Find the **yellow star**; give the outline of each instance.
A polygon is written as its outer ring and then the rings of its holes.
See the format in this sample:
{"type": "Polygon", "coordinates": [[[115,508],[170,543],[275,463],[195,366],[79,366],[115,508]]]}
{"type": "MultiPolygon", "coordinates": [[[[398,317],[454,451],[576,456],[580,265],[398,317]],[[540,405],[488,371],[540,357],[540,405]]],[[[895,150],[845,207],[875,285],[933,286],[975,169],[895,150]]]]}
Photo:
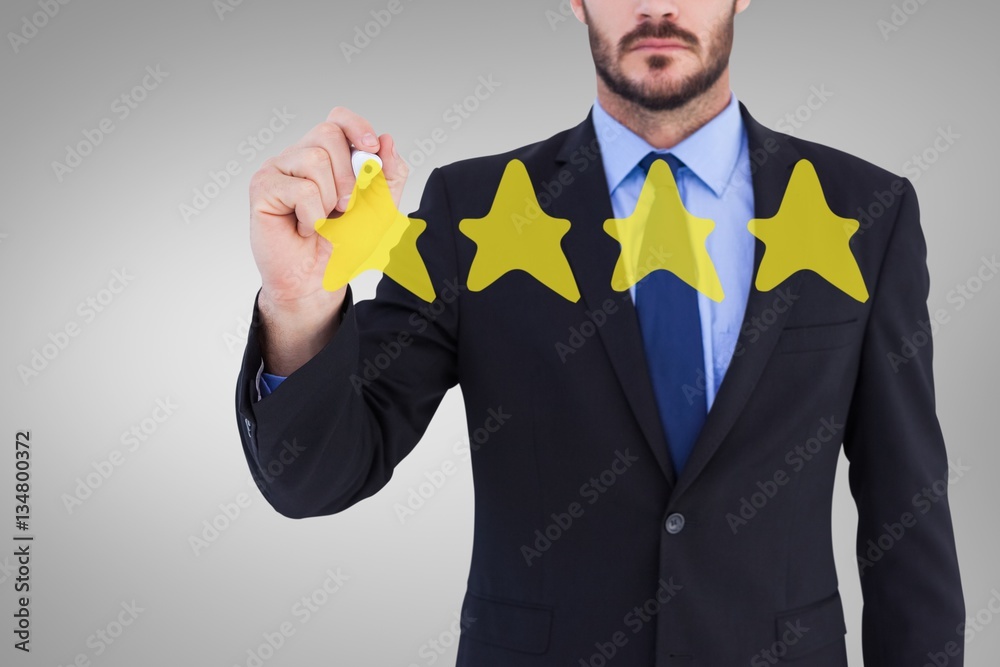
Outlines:
{"type": "Polygon", "coordinates": [[[567,259],[561,248],[561,240],[570,228],[569,220],[552,218],[543,213],[529,221],[526,216],[528,211],[541,211],[526,168],[522,162],[515,159],[507,164],[491,209],[487,217],[476,219],[463,219],[459,225],[460,231],[477,244],[477,251],[470,268],[467,286],[470,291],[481,291],[508,272],[516,269],[524,271],[571,302],[579,301],[580,294],[567,259]]]}
{"type": "Polygon", "coordinates": [[[434,289],[423,261],[416,247],[416,240],[426,227],[424,220],[408,218],[397,210],[384,175],[372,159],[362,167],[362,176],[356,181],[347,210],[338,218],[317,220],[315,226],[316,232],[333,243],[333,251],[324,275],[323,286],[327,291],[336,291],[365,271],[371,269],[382,271],[400,285],[425,301],[430,302],[435,298],[434,289]]]}
{"type": "Polygon", "coordinates": [[[850,238],[860,226],[857,220],[837,216],[828,206],[815,168],[809,161],[803,159],[796,164],[777,215],[768,219],[753,219],[748,224],[749,231],[766,245],[766,250],[761,262],[755,284],[759,291],[771,290],[797,271],[809,269],[813,271],[853,298],[863,303],[869,296],[859,266],[849,247],[850,238]]]}
{"type": "Polygon", "coordinates": [[[694,217],[684,206],[673,174],[664,160],[655,160],[650,167],[633,214],[625,219],[609,219],[604,224],[604,232],[621,242],[621,253],[614,269],[611,284],[616,291],[625,291],[655,270],[662,269],[675,274],[684,282],[718,303],[724,298],[724,292],[713,262],[706,249],[706,239],[715,227],[713,220],[694,217]]]}

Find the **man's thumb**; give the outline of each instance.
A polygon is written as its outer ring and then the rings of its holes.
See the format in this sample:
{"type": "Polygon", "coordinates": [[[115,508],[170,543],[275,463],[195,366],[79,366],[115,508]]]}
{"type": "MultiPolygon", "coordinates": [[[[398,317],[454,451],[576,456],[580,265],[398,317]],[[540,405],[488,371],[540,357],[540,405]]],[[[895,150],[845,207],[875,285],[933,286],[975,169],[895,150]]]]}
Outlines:
{"type": "Polygon", "coordinates": [[[380,148],[378,154],[383,163],[383,173],[390,189],[398,200],[409,173],[409,167],[399,154],[395,141],[389,134],[379,136],[380,148]]]}

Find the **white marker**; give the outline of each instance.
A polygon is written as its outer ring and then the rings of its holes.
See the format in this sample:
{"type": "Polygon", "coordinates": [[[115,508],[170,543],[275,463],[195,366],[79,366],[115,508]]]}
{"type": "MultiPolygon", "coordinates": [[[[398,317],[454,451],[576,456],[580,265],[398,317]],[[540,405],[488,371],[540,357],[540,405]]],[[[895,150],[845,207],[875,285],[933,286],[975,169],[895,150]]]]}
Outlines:
{"type": "Polygon", "coordinates": [[[359,187],[365,188],[382,167],[382,161],[376,154],[356,149],[352,149],[351,162],[356,177],[359,181],[359,187]],[[374,160],[377,164],[377,168],[373,168],[369,165],[368,170],[364,167],[370,160],[374,160]]]}

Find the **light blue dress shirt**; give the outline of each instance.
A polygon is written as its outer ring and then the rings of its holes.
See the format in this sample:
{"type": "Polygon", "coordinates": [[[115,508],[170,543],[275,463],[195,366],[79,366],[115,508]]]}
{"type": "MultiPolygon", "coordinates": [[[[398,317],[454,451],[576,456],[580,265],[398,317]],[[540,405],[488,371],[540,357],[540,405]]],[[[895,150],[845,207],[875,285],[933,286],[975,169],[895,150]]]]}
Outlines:
{"type": "MultiPolygon", "coordinates": [[[[684,163],[676,175],[684,206],[695,216],[713,220],[716,226],[707,239],[707,248],[720,279],[726,298],[716,303],[702,293],[698,294],[706,374],[704,387],[708,409],[712,405],[735,349],[751,283],[754,253],[754,237],[747,231],[747,224],[754,215],[754,201],[747,138],[736,96],[731,93],[730,102],[723,111],[669,151],[684,163]]],[[[613,211],[616,218],[626,218],[634,211],[645,177],[638,165],[644,156],[656,149],[611,116],[595,100],[592,117],[602,156],[613,211]]],[[[261,398],[268,395],[286,378],[262,372],[262,366],[256,383],[261,398]]],[[[629,290],[634,301],[634,286],[629,290]]]]}
{"type": "MultiPolygon", "coordinates": [[[[615,218],[625,218],[633,213],[645,179],[639,163],[650,152],[672,153],[685,164],[677,172],[678,186],[685,206],[692,215],[715,221],[715,226],[706,243],[708,252],[719,276],[725,296],[719,303],[698,292],[703,342],[705,375],[704,384],[708,409],[712,405],[733,355],[744,315],[752,277],[755,241],[746,226],[754,216],[754,203],[747,137],[736,97],[731,92],[729,104],[721,113],[669,150],[657,149],[615,119],[595,100],[592,116],[601,152],[615,218]]],[[[634,301],[635,286],[629,289],[634,301]]]]}

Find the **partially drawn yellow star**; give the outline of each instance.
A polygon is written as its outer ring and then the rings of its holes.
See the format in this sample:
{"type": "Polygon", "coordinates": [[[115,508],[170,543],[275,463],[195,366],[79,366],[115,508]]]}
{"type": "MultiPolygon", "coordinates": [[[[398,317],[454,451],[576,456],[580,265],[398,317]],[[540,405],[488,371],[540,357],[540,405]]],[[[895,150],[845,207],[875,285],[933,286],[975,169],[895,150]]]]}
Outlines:
{"type": "Polygon", "coordinates": [[[724,298],[723,288],[706,246],[707,238],[716,225],[712,220],[695,217],[684,206],[674,176],[665,161],[657,159],[650,167],[633,213],[628,218],[607,220],[604,224],[604,232],[621,242],[621,253],[613,271],[611,285],[617,291],[625,291],[655,270],[662,269],[675,274],[684,282],[718,303],[724,298]]]}
{"type": "Polygon", "coordinates": [[[853,298],[863,303],[869,298],[862,274],[849,246],[850,238],[860,226],[857,220],[837,216],[828,206],[815,168],[809,160],[802,159],[796,164],[777,215],[768,219],[753,219],[748,224],[749,231],[766,245],[766,249],[759,268],[755,286],[760,291],[769,291],[798,271],[807,269],[813,271],[853,298]]]}
{"type": "Polygon", "coordinates": [[[571,302],[580,300],[580,293],[568,261],[561,247],[561,240],[570,228],[570,221],[551,217],[542,212],[530,221],[526,217],[528,210],[541,211],[527,169],[521,161],[514,159],[507,164],[491,209],[487,217],[476,219],[463,219],[459,224],[460,231],[477,244],[477,251],[469,271],[467,286],[470,291],[481,291],[505,274],[515,269],[524,271],[571,302]]]}
{"type": "Polygon", "coordinates": [[[423,220],[409,218],[397,210],[384,175],[373,159],[362,166],[363,177],[356,181],[347,210],[338,218],[317,220],[314,225],[318,233],[333,243],[333,252],[324,273],[323,286],[327,291],[336,291],[364,272],[371,269],[382,271],[403,287],[428,303],[434,300],[435,292],[425,265],[416,247],[416,239],[427,226],[423,220]]]}

